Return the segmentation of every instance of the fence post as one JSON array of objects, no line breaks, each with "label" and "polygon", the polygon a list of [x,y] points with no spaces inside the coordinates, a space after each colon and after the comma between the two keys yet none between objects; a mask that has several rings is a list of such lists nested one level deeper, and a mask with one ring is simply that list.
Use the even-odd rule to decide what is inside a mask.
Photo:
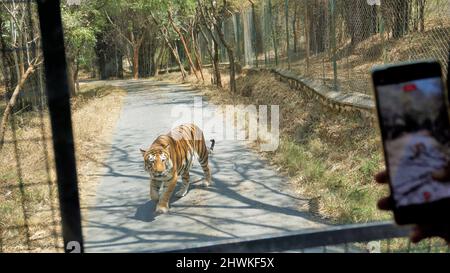
[{"label": "fence post", "polygon": [[252,20],[251,19],[252,23],[251,28],[253,30],[252,33],[252,43],[255,56],[255,63],[257,69],[259,67],[258,58],[257,36],[256,14],[254,2],[251,2]]},{"label": "fence post", "polygon": [[241,63],[242,63],[240,45],[240,13],[234,13],[233,16],[235,27],[234,26],[235,36],[236,50],[237,60]]},{"label": "fence post", "polygon": [[[66,252],[83,252],[83,243],[81,223],[81,217],[77,181],[77,176],[73,135],[71,118],[70,99],[67,76],[64,42],[59,0],[37,0],[41,30],[43,51],[46,76],[46,83],[49,109],[52,128],[53,140],[60,206],[64,247]],[[73,246],[73,249],[68,249],[69,246]]]},{"label": "fence post", "polygon": [[308,12],[309,14],[308,7],[308,2],[304,2],[305,4],[304,24],[305,32],[305,41],[306,59],[306,75],[309,75],[310,61],[310,40],[309,25]]},{"label": "fence post", "polygon": [[286,50],[288,65],[288,69],[292,68],[291,67],[290,52],[289,32],[289,0],[285,0],[285,16],[286,34]]},{"label": "fence post", "polygon": [[331,28],[330,35],[332,54],[333,73],[334,75],[334,89],[336,90],[338,89],[337,80],[337,70],[336,49],[336,16],[335,12],[336,6],[335,0],[330,0],[331,20]]},{"label": "fence post", "polygon": [[268,67],[268,52],[267,52],[269,41],[268,43],[267,37],[269,37],[268,31],[267,14],[268,14],[267,9],[267,3],[265,0],[263,3],[262,16],[263,26],[263,40],[262,38],[263,43],[264,53],[264,57],[265,67]]},{"label": "fence post", "polygon": [[381,38],[382,47],[383,63],[386,63],[387,61],[386,56],[385,37],[385,28],[383,15],[382,15],[380,6],[377,6],[377,11],[378,15],[380,32]]},{"label": "fence post", "polygon": [[278,65],[278,53],[276,40],[274,27],[273,26],[273,17],[272,8],[272,4],[271,0],[267,0],[269,1],[269,12],[270,22],[271,34],[273,42],[274,51],[275,57],[275,61],[277,67]]}]

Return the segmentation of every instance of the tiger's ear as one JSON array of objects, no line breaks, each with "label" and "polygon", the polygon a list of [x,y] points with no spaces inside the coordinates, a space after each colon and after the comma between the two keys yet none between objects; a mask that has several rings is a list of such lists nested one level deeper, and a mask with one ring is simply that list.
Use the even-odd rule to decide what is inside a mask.
[{"label": "tiger's ear", "polygon": [[147,151],[141,148],[140,151],[142,154],[143,157]]}]

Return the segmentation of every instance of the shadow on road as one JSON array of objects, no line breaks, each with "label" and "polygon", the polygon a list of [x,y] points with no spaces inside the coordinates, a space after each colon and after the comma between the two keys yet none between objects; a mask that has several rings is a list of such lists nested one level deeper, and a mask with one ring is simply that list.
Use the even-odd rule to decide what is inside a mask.
[{"label": "shadow on road", "polygon": [[[86,175],[102,177],[96,192],[96,202],[87,208],[86,235],[86,250],[91,251],[145,252],[185,246],[195,243],[266,234],[275,234],[302,229],[318,228],[324,223],[310,212],[318,207],[317,200],[298,197],[288,186],[289,179],[280,175],[242,143],[237,141],[217,141],[214,153],[210,160],[214,185],[206,189],[198,183],[204,176],[197,161],[191,171],[191,186],[187,195],[179,199],[172,197],[169,214],[154,215],[155,203],[149,200],[149,175],[145,173],[139,148],[149,145],[156,136],[171,129],[172,121],[167,118],[171,105],[191,104],[193,100],[193,92],[186,87],[176,86],[169,88],[164,84],[133,82],[125,87],[130,91],[121,118],[118,124],[110,153],[104,162],[98,162],[104,167],[99,173]],[[148,92],[156,88],[162,88],[164,92]]]}]

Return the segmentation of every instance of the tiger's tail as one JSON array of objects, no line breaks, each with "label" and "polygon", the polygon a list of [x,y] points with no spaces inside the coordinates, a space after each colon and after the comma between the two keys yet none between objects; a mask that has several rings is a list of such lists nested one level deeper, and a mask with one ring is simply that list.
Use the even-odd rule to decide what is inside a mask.
[{"label": "tiger's tail", "polygon": [[209,154],[212,154],[214,149],[215,144],[215,140],[213,139],[211,139],[210,142],[211,142],[211,146],[209,148]]}]

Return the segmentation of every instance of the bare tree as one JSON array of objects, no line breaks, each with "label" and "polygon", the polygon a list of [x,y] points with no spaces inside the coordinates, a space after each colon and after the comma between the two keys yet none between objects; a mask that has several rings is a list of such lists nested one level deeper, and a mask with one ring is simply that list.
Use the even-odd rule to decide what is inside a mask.
[{"label": "bare tree", "polygon": [[[217,85],[215,86],[222,87],[221,74],[220,75],[219,60],[217,42],[214,41],[214,37],[212,40],[212,44],[210,47],[209,41],[201,25],[198,26],[200,33],[207,44],[207,51],[209,55],[211,60],[214,73],[213,82],[213,83]],[[211,30],[210,33],[212,33]],[[214,49],[214,54],[213,52]]]},{"label": "bare tree", "polygon": [[152,12],[150,12],[151,17],[153,21],[159,29],[160,32],[167,46],[170,50],[174,58],[179,66],[182,76],[183,80],[185,80],[187,75],[187,74],[181,61],[179,54],[174,45],[171,43],[168,30],[164,25],[159,22]]},{"label": "bare tree", "polygon": [[198,31],[197,26],[198,22],[195,16],[190,22],[189,27],[189,32],[191,36],[191,41],[194,54],[196,61],[195,65],[196,65],[197,70],[199,71],[202,78],[203,83],[204,82],[204,78],[202,66],[202,62],[200,50],[198,43]]},{"label": "bare tree", "polygon": [[169,9],[167,12],[169,21],[171,25],[174,30],[178,35],[183,46],[185,52],[188,59],[189,64],[197,79],[197,80],[201,80],[200,79],[197,73],[197,70],[193,62],[189,48],[185,38],[181,30],[175,23],[172,15],[172,11]]},{"label": "bare tree", "polygon": [[[140,14],[131,10],[128,10],[113,20],[105,10],[106,19],[113,25],[120,37],[124,39],[131,48],[132,53],[133,75],[134,80],[139,78],[139,51],[144,40],[147,29],[151,26],[145,18]],[[128,18],[120,18],[125,16]]]},{"label": "bare tree", "polygon": [[[219,9],[215,1],[211,1],[211,5],[204,4],[201,0],[197,0],[198,6],[201,13],[202,19],[207,29],[211,24],[218,35],[221,42],[226,48],[229,60],[230,82],[230,91],[235,94],[236,90],[236,68],[234,52],[234,46],[225,39],[225,35],[222,28],[222,24],[226,17],[231,14],[229,3],[227,0],[222,0],[222,5]],[[211,36],[214,37],[213,33]]]},{"label": "bare tree", "polygon": [[20,80],[15,88],[9,101],[6,106],[2,119],[0,126],[0,151],[3,147],[4,143],[4,138],[6,130],[7,123],[12,110],[15,105],[17,101],[18,96],[25,83],[31,74],[35,71],[36,67],[40,65],[42,61],[39,54],[31,63],[30,62],[27,69],[21,77]]}]

